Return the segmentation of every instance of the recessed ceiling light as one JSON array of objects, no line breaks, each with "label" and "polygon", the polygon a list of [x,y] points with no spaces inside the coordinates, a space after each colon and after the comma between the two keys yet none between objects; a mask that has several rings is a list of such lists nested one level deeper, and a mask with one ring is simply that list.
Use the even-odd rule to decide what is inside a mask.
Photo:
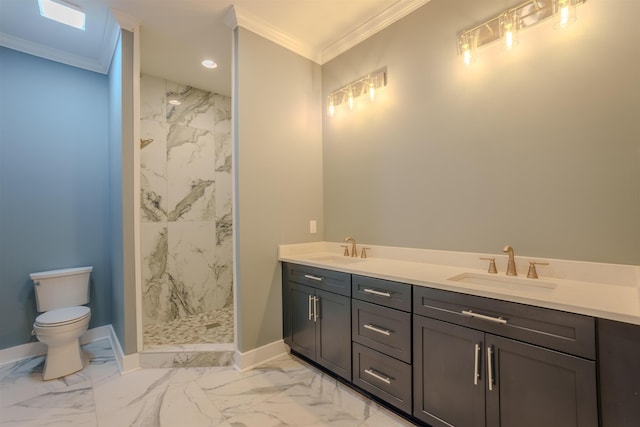
[{"label": "recessed ceiling light", "polygon": [[202,61],[202,65],[207,68],[212,69],[216,68],[217,67],[217,63],[215,61],[208,59]]},{"label": "recessed ceiling light", "polygon": [[179,100],[175,99],[168,100],[169,104],[174,105],[181,105],[181,102]]},{"label": "recessed ceiling light", "polygon": [[85,14],[79,6],[59,0],[60,1],[46,0],[38,0],[40,12],[41,16],[48,18],[69,26],[83,30],[85,30]]}]

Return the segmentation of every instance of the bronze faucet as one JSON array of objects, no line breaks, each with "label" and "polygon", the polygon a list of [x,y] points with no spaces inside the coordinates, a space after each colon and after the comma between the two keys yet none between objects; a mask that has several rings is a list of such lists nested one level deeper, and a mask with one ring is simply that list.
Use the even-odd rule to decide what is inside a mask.
[{"label": "bronze faucet", "polygon": [[351,253],[351,257],[356,257],[358,256],[357,252],[356,243],[355,239],[352,237],[348,237],[343,240],[347,243],[351,243],[352,245]]},{"label": "bronze faucet", "polygon": [[506,275],[511,276],[517,276],[516,266],[515,263],[514,256],[514,252],[513,248],[509,245],[508,245],[503,248],[503,252],[509,253],[508,254],[508,263],[507,268]]}]

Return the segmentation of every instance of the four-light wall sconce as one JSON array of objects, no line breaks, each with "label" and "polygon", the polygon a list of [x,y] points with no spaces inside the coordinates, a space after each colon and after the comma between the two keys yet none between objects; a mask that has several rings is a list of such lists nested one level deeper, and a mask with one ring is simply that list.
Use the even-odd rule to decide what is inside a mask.
[{"label": "four-light wall sconce", "polygon": [[387,75],[386,68],[384,68],[360,78],[330,93],[327,100],[328,112],[329,116],[334,116],[338,107],[343,104],[348,104],[349,109],[353,110],[357,98],[364,96],[369,96],[370,100],[375,100],[376,91],[381,88],[386,87],[387,83]]},{"label": "four-light wall sconce", "polygon": [[562,29],[573,23],[576,19],[576,6],[583,3],[587,0],[527,0],[497,14],[477,25],[463,30],[457,33],[458,52],[466,66],[474,63],[474,51],[482,46],[501,39],[505,50],[512,50],[518,43],[518,32],[539,23],[552,16],[554,28]]}]

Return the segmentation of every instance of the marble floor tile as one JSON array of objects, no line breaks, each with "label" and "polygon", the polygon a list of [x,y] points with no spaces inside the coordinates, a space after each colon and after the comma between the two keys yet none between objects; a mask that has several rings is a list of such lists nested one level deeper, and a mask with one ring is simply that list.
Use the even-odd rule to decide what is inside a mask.
[{"label": "marble floor tile", "polygon": [[210,426],[233,427],[258,427],[281,426],[313,427],[330,426],[359,427],[404,427],[412,424],[372,402],[313,367],[290,355],[285,355],[249,371],[241,372],[229,367],[172,368],[142,369],[121,376],[118,371],[109,340],[104,339],[82,347],[90,363],[80,372],[60,379],[45,382],[41,380],[42,356],[0,366],[0,427],[61,426],[87,426],[110,427],[132,426],[149,427],[206,427]]}]

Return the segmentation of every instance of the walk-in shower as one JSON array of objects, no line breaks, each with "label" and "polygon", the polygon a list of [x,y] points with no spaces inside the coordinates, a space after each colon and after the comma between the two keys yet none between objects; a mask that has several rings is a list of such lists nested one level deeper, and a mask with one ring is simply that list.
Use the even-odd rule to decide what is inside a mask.
[{"label": "walk-in shower", "polygon": [[173,348],[186,349],[216,349],[215,345],[233,343],[232,225],[231,98],[144,74],[141,78],[140,172],[141,176],[141,244],[143,351],[169,351]]}]

